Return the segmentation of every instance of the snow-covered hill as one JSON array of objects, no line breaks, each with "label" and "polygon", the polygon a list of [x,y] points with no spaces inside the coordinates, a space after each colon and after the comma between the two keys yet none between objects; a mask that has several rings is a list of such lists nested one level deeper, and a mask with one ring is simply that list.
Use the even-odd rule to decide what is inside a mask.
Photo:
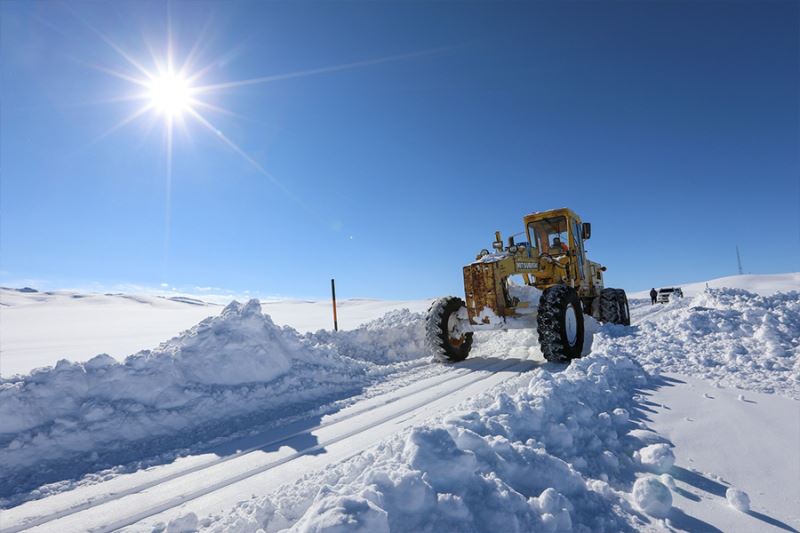
[{"label": "snow-covered hill", "polygon": [[[681,287],[685,296],[696,296],[707,288],[734,288],[743,289],[749,292],[765,296],[781,291],[800,290],[800,272],[793,273],[749,275],[737,275],[718,278],[706,281],[669,285],[664,287]],[[649,289],[628,294],[632,298],[649,298]]]},{"label": "snow-covered hill", "polygon": [[[0,530],[112,531],[395,531],[798,531],[800,521],[800,407],[800,295],[792,284],[764,297],[741,289],[711,289],[666,305],[633,304],[633,326],[602,325],[597,332],[589,355],[566,366],[543,363],[533,330],[477,334],[470,359],[451,366],[432,362],[423,345],[423,314],[395,310],[350,331],[305,333],[276,324],[258,301],[204,309],[214,315],[155,348],[119,360],[101,355],[82,363],[68,362],[0,382]],[[290,315],[315,304],[291,303]]]}]

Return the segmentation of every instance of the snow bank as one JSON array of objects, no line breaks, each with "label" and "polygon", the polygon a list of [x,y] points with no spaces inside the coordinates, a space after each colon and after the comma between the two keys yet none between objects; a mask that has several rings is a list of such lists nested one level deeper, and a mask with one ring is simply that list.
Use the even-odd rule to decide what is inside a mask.
[{"label": "snow bank", "polygon": [[13,491],[14,471],[21,477],[30,465],[41,469],[47,462],[71,460],[91,452],[105,455],[113,465],[140,442],[180,437],[185,433],[222,420],[261,411],[328,398],[338,391],[349,390],[365,382],[369,364],[341,356],[330,346],[321,345],[289,328],[277,326],[263,313],[257,300],[244,304],[230,303],[219,316],[209,318],[153,350],[140,352],[119,363],[107,355],[100,355],[83,364],[62,360],[56,366],[37,370],[29,375],[0,380],[0,472],[3,479],[0,492]]},{"label": "snow bank", "polygon": [[[243,502],[229,514],[208,522],[208,531],[277,531],[289,528],[293,531],[336,531],[370,527],[377,531],[629,531],[648,520],[633,509],[632,483],[642,467],[633,456],[648,443],[636,436],[644,427],[633,419],[635,390],[648,381],[641,367],[626,357],[597,355],[573,362],[566,370],[551,367],[513,378],[436,419],[400,433],[342,463],[335,464],[280,488],[271,495]],[[668,496],[647,491],[641,502],[658,515]]]},{"label": "snow bank", "polygon": [[795,291],[765,296],[760,296],[741,289],[709,289],[693,298],[687,298],[662,306],[654,306],[645,310],[652,311],[637,323],[639,331],[636,335],[613,335],[600,338],[596,348],[611,353],[624,353],[636,358],[650,372],[666,371],[698,376],[719,384],[766,392],[776,392],[800,398],[800,292]]},{"label": "snow bank", "polygon": [[421,313],[411,313],[407,308],[390,312],[353,330],[339,331],[321,330],[312,334],[307,334],[307,338],[316,343],[333,345],[340,354],[356,359],[365,360],[375,363],[384,364],[431,356],[425,347],[425,315]]}]

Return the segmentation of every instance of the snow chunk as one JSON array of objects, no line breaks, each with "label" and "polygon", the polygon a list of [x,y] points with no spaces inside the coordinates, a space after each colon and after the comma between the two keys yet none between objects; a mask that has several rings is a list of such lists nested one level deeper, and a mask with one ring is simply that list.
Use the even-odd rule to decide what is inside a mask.
[{"label": "snow chunk", "polygon": [[648,476],[637,479],[634,484],[632,493],[633,499],[638,508],[651,516],[658,518],[665,518],[672,507],[672,495],[670,489],[666,486],[655,476]]},{"label": "snow chunk", "polygon": [[674,479],[671,475],[667,474],[661,474],[659,477],[660,481],[665,485],[672,490],[676,490],[676,484]]},{"label": "snow chunk", "polygon": [[308,513],[292,528],[292,532],[303,533],[389,533],[388,514],[366,498],[350,496],[340,496],[324,486]]},{"label": "snow chunk", "polygon": [[197,531],[199,523],[198,518],[195,513],[191,513],[191,512],[170,521],[167,526],[166,533],[192,533]]},{"label": "snow chunk", "polygon": [[669,445],[664,443],[648,445],[637,452],[636,456],[641,464],[647,469],[656,473],[666,473],[671,469],[675,461],[675,457],[673,452]]},{"label": "snow chunk", "polygon": [[734,488],[728,488],[726,492],[726,498],[730,506],[742,512],[748,512],[750,509],[750,500],[748,494],[741,490]]},{"label": "snow chunk", "polygon": [[513,279],[509,278],[508,285],[508,293],[510,298],[516,298],[522,302],[527,302],[530,308],[538,308],[540,298],[543,293],[541,290],[529,285],[514,283]]},{"label": "snow chunk", "polygon": [[474,453],[459,449],[449,433],[444,429],[414,428],[407,439],[407,451],[408,463],[413,467],[419,470],[428,472],[434,488],[439,492],[446,492],[455,493],[464,483],[468,483],[475,474],[477,463]]},{"label": "snow chunk", "polygon": [[538,498],[535,498],[535,505],[542,511],[542,519],[545,531],[572,531],[572,523],[569,510],[572,506],[567,498],[552,488],[548,488],[543,491]]},{"label": "snow chunk", "polygon": [[107,354],[99,354],[88,361],[84,363],[84,367],[87,371],[94,370],[99,370],[105,368],[113,367],[117,362],[114,358]]}]

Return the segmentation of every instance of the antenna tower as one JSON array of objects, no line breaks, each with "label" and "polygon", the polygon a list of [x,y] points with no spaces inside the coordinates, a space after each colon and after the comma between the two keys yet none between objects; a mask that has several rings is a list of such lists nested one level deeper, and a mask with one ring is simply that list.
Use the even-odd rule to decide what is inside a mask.
[{"label": "antenna tower", "polygon": [[736,252],[738,269],[738,274],[742,276],[743,272],[740,254],[739,249],[737,244],[736,248]]}]

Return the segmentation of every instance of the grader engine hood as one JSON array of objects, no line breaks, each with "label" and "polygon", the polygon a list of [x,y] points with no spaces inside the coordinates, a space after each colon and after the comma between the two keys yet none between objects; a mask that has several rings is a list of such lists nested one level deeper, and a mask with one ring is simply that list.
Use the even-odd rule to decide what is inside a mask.
[{"label": "grader engine hood", "polygon": [[506,301],[504,293],[504,288],[500,282],[501,276],[497,276],[498,262],[490,262],[482,263],[478,262],[468,265],[463,268],[466,303],[470,323],[474,325],[490,323],[492,316],[504,316],[506,308]]},{"label": "grader engine hood", "polygon": [[[508,297],[506,283],[506,278],[518,272],[514,257],[505,253],[487,255],[463,268],[465,295],[465,301],[470,323],[474,325],[487,325],[514,314],[514,309],[508,306]],[[535,264],[529,260],[528,263]]]}]

